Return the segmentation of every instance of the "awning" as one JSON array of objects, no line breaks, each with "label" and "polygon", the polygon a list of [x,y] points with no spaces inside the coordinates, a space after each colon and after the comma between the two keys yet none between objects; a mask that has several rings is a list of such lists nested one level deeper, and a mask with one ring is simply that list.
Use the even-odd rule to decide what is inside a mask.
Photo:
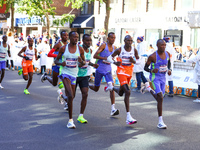
[{"label": "awning", "polygon": [[88,16],[81,16],[77,17],[71,25],[71,28],[94,28],[94,16],[92,15]]}]

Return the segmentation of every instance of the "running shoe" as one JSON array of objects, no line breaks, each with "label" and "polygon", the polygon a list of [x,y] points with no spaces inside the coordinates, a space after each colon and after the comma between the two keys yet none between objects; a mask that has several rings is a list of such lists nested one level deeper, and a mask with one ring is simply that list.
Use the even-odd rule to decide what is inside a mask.
[{"label": "running shoe", "polygon": [[29,89],[24,89],[24,94],[28,95],[29,94],[30,94],[28,90]]},{"label": "running shoe", "polygon": [[87,123],[87,120],[82,117],[84,116],[79,116],[77,119],[78,122],[83,123]]},{"label": "running shoe", "polygon": [[11,69],[13,72],[15,70],[13,66]]},{"label": "running shoe", "polygon": [[117,109],[113,110],[111,110],[111,116],[119,115],[119,110]]},{"label": "running shoe", "polygon": [[18,70],[18,75],[21,75],[23,73],[23,69],[19,69],[21,70]]},{"label": "running shoe", "polygon": [[43,82],[47,79],[46,78],[47,73],[45,72],[41,77],[41,82]]},{"label": "running shoe", "polygon": [[146,87],[147,86],[143,86],[144,87],[141,87],[140,91],[143,95],[145,93]]},{"label": "running shoe", "polygon": [[64,110],[68,111],[68,104],[66,103],[64,107]]},{"label": "running shoe", "polygon": [[58,86],[60,90],[61,89],[64,88],[63,82],[61,82],[63,81],[59,82]]},{"label": "running shoe", "polygon": [[7,66],[5,70],[9,70],[9,68]]},{"label": "running shoe", "polygon": [[3,89],[4,88],[0,83],[0,89]]},{"label": "running shoe", "polygon": [[167,129],[167,126],[162,122],[160,123],[158,123],[157,127],[160,129]]},{"label": "running shoe", "polygon": [[175,95],[173,94],[168,94],[168,97],[173,97]]},{"label": "running shoe", "polygon": [[112,91],[113,90],[113,86],[105,86],[104,89],[105,92]]},{"label": "running shoe", "polygon": [[127,119],[126,122],[128,125],[134,124],[137,123],[137,120],[136,120],[131,117],[132,118]]},{"label": "running shoe", "polygon": [[71,129],[75,129],[76,127],[73,121],[69,122],[68,121],[67,128]]},{"label": "running shoe", "polygon": [[197,98],[196,100],[193,100],[193,102],[198,103],[200,103],[200,99]]},{"label": "running shoe", "polygon": [[134,92],[140,92],[140,89],[136,88],[131,90]]}]

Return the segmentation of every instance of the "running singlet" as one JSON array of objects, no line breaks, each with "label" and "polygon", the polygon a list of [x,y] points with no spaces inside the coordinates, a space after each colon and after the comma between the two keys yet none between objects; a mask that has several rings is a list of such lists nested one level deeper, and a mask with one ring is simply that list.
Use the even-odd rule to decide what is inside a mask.
[{"label": "running singlet", "polygon": [[78,77],[83,77],[88,75],[87,72],[87,68],[89,63],[91,59],[91,51],[89,47],[88,50],[89,48],[89,52],[88,53],[84,51],[84,53],[86,64],[80,68],[79,66],[78,68]]},{"label": "running singlet", "polygon": [[[59,51],[58,49],[58,51],[55,51],[52,53],[58,55]],[[61,40],[60,42],[63,47],[64,45],[62,41]],[[53,63],[52,66],[55,66],[57,64]],[[56,58],[55,56],[54,60],[54,62]],[[61,58],[59,61],[61,62]]]},{"label": "running singlet", "polygon": [[118,58],[116,58],[118,59],[116,60],[121,62],[120,66],[117,67],[117,74],[125,75],[128,76],[132,76],[133,70],[134,65],[132,64],[134,63],[130,62],[130,57],[136,58],[135,57],[135,53],[134,48],[133,46],[130,52],[127,52],[124,48],[124,46],[121,47],[121,52]]},{"label": "running singlet", "polygon": [[165,79],[165,75],[168,70],[167,64],[168,65],[169,56],[167,52],[165,51],[166,58],[164,60],[160,58],[160,57],[157,52],[156,50],[156,63],[151,63],[151,69],[155,69],[156,68],[158,69],[158,73],[150,73],[150,79],[152,80],[156,79],[155,78],[163,80],[162,79],[166,80]]},{"label": "running singlet", "polygon": [[66,66],[62,67],[64,66],[60,66],[60,74],[63,75],[61,74],[66,74],[71,76],[73,77],[77,77],[78,69],[78,58],[80,55],[79,48],[77,44],[76,52],[74,53],[70,53],[68,49],[68,45],[67,43],[65,50],[65,51],[62,56],[62,62],[64,61],[66,62]]},{"label": "running singlet", "polygon": [[6,47],[7,48],[3,47],[3,42],[1,42],[0,51],[0,61],[6,61],[7,54],[8,48],[8,43]]},{"label": "running singlet", "polygon": [[[106,60],[99,59],[98,61],[97,59],[97,64],[99,64],[99,66],[96,70],[100,73],[106,73],[111,71],[111,66],[110,62],[109,62]],[[106,48],[98,55],[102,57],[107,57],[113,54],[114,50],[114,46],[111,47],[113,47],[113,51],[111,52],[109,51],[107,43],[106,44]]]},{"label": "running singlet", "polygon": [[[24,56],[26,56],[30,59],[27,59],[30,61],[32,61],[35,54],[35,52],[34,47],[31,51],[27,45],[25,52],[24,51]],[[23,60],[25,60],[24,58]],[[26,61],[27,61],[27,60],[26,60]]]}]

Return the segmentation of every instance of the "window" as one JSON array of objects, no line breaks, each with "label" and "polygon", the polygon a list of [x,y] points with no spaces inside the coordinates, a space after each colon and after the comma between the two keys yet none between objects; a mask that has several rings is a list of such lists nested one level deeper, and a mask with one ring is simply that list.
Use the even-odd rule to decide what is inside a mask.
[{"label": "window", "polygon": [[147,11],[153,11],[162,10],[173,11],[174,9],[174,4],[173,2],[175,1],[169,0],[147,0]]},{"label": "window", "polygon": [[170,41],[175,43],[176,46],[182,46],[182,41],[183,31],[181,30],[166,30],[165,33],[165,37],[168,36],[166,37],[170,37]]},{"label": "window", "polygon": [[123,13],[134,11],[139,11],[141,8],[141,0],[123,0],[123,10],[122,8]]},{"label": "window", "polygon": [[176,0],[176,10],[188,10],[193,8],[194,1],[192,0]]},{"label": "window", "polygon": [[81,10],[81,15],[89,15],[93,14],[93,11],[94,7],[93,3],[88,3],[85,2],[84,1],[83,6]]},{"label": "window", "polygon": [[154,48],[154,49],[158,49],[157,48],[156,44],[158,39],[160,39],[162,34],[162,30],[160,29],[146,29],[145,32],[145,39],[147,43],[147,47],[148,46],[151,44]]}]

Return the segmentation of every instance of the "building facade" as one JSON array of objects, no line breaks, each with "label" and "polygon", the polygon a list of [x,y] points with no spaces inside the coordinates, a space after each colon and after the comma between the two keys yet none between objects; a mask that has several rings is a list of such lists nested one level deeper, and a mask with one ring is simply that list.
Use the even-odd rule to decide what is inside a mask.
[{"label": "building facade", "polygon": [[[15,12],[14,21],[14,26],[16,30],[17,28],[17,33],[23,33],[24,38],[28,36],[29,35],[42,35],[42,33],[46,32],[46,26],[42,22],[40,17],[36,16],[34,16],[30,18],[27,15]],[[56,7],[55,13],[56,12],[55,18],[60,18],[62,14],[67,14],[73,9],[69,6],[70,7],[64,7],[65,1],[61,0],[53,0],[54,4],[53,2],[52,7]],[[50,35],[53,35],[53,33],[57,33],[59,35],[61,31],[61,30],[65,30],[69,32],[71,30],[70,27],[70,23],[68,22],[63,26],[52,26],[53,19],[51,15],[50,17]],[[80,12],[80,10],[74,9],[71,13],[71,14],[75,14],[75,16],[78,16]],[[11,26],[11,17],[7,19],[7,24],[8,28]]]},{"label": "building facade", "polygon": [[[198,42],[200,39],[200,0],[111,0],[111,11],[109,23],[109,31],[114,31],[116,34],[116,44],[120,43],[123,44],[124,37],[128,34],[132,36],[135,42],[138,36],[144,36],[147,44],[148,45],[152,44],[155,49],[156,47],[156,43],[157,39],[167,36],[171,37],[171,42],[174,42],[176,46],[185,47],[189,45],[194,48],[200,48],[200,42]],[[105,9],[105,4],[100,4],[99,2],[95,2],[95,28],[100,29],[104,27]]]}]

